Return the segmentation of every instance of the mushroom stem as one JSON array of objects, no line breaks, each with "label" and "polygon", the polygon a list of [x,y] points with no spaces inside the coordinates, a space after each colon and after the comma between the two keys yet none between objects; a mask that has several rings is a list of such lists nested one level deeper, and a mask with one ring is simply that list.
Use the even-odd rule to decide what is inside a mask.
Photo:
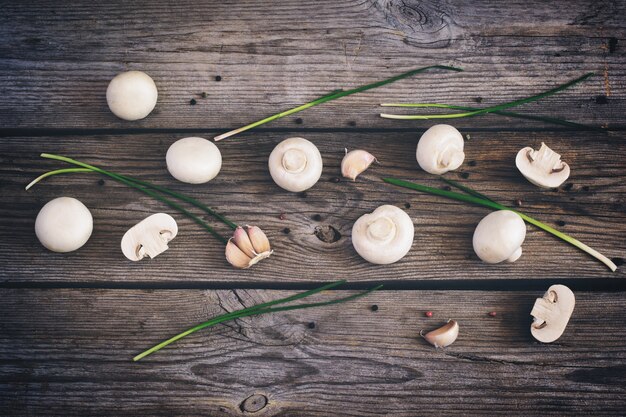
[{"label": "mushroom stem", "polygon": [[[615,272],[618,268],[610,259],[576,239],[524,214],[493,201],[488,200],[476,197],[473,191],[471,196],[439,189],[393,178],[383,178],[382,180],[390,184],[414,190],[444,197],[451,199],[488,207],[497,210],[509,210],[519,215],[523,220],[565,241],[587,253],[606,265],[611,271]],[[449,184],[455,185],[453,181],[448,181]]]},{"label": "mushroom stem", "polygon": [[514,262],[520,258],[522,254],[522,248],[520,247],[505,261],[510,263]]}]

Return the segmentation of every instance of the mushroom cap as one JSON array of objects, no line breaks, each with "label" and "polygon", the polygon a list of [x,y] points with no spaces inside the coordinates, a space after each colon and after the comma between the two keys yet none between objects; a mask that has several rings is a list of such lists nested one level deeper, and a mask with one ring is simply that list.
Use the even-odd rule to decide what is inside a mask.
[{"label": "mushroom cap", "polygon": [[570,168],[567,163],[561,161],[561,155],[555,152],[542,142],[540,149],[536,151],[531,147],[526,147],[520,150],[516,157],[516,165],[518,169],[527,180],[535,185],[544,188],[557,188],[566,181],[570,174]]},{"label": "mushroom cap", "polygon": [[464,145],[464,141],[460,132],[452,126],[445,124],[438,124],[429,128],[421,137],[418,143],[416,151],[416,158],[418,163],[423,170],[432,174],[440,175],[452,170],[456,169],[463,163],[465,155],[463,151]]},{"label": "mushroom cap", "polygon": [[38,213],[35,223],[35,229],[36,235],[43,246],[52,251],[57,252],[68,252],[76,250],[83,246],[88,240],[91,235],[93,228],[93,218],[88,208],[81,202],[75,198],[67,197],[59,197],[48,202]]},{"label": "mushroom cap", "polygon": [[157,88],[152,78],[146,74],[140,71],[127,71],[119,74],[112,79],[108,86],[106,94],[107,102],[110,109],[116,116],[122,119],[132,121],[145,118],[154,108],[156,104],[158,95]]},{"label": "mushroom cap", "polygon": [[323,166],[321,154],[316,146],[306,139],[299,137],[295,137],[282,140],[273,150],[270,155],[268,163],[270,174],[276,184],[287,191],[298,192],[306,190],[313,186],[319,179],[321,175]]},{"label": "mushroom cap", "polygon": [[388,264],[396,262],[406,255],[412,246],[414,235],[414,225],[408,214],[399,208],[391,205],[382,205],[371,213],[362,215],[354,224],[352,230],[352,244],[359,255],[369,262],[376,264]]},{"label": "mushroom cap", "polygon": [[166,159],[167,169],[173,177],[182,182],[193,184],[200,184],[205,183],[211,180],[219,173],[222,163],[221,153],[216,145],[208,140],[198,137],[187,137],[174,142],[169,148],[166,155]]},{"label": "mushroom cap", "polygon": [[521,246],[525,238],[526,232],[526,226],[522,218],[515,212],[508,210],[499,210],[491,213],[482,219],[477,226],[474,232],[473,239],[473,247],[475,252],[483,262],[494,264],[505,261],[512,262],[518,259],[522,252]]}]

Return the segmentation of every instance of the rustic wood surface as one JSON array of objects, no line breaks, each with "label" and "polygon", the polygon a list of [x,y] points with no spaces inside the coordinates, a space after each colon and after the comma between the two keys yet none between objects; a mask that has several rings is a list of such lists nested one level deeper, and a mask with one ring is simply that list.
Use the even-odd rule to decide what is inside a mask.
[{"label": "rustic wood surface", "polygon": [[[623,263],[626,256],[626,53],[626,1],[464,1],[369,0],[309,2],[248,0],[239,2],[73,2],[72,6],[54,1],[0,2],[0,339],[0,415],[164,415],[355,416],[384,415],[622,415],[626,409],[626,283]],[[462,182],[509,206],[521,201],[523,211],[583,241],[613,259],[619,270],[613,273],[587,255],[529,225],[522,258],[512,265],[482,265],[471,249],[471,232],[488,210],[385,185],[380,177],[392,176],[440,187],[445,185],[419,169],[414,159],[417,138],[433,121],[392,121],[379,118],[380,102],[434,102],[485,107],[540,92],[591,71],[597,75],[578,86],[516,110],[610,128],[605,134],[492,115],[453,121],[466,137],[466,164],[446,177]],[[228,267],[218,242],[192,222],[133,190],[89,173],[48,179],[27,192],[22,188],[38,174],[64,165],[38,158],[41,152],[54,152],[96,164],[192,195],[241,224],[254,223],[266,230],[276,254],[245,272]],[[218,178],[200,187],[177,183],[165,170],[164,155],[171,142],[188,135],[210,137],[341,88],[351,88],[432,63],[463,67],[464,73],[434,71],[302,112],[219,143],[224,162]],[[349,304],[244,319],[198,333],[137,364],[129,358],[155,343],[203,319],[338,279],[348,279],[347,291],[384,283],[388,289]],[[387,202],[407,210],[414,221],[417,235],[412,249],[403,261],[384,267],[366,264],[351,247],[351,225],[359,216]],[[81,199],[94,215],[94,233],[83,249],[64,255],[44,251],[33,231],[37,211],[48,201],[63,194]],[[318,145],[325,163],[321,182],[305,193],[291,194],[276,187],[267,172],[267,157],[276,143],[289,136],[304,136]],[[148,118],[133,123],[116,119],[107,108],[104,91],[113,75],[128,69],[147,71],[160,90],[158,105]],[[158,210],[171,212],[179,223],[180,234],[157,260],[132,263],[122,256],[118,243],[128,227]],[[535,342],[529,331],[531,304],[553,283],[565,283],[575,291],[578,305],[563,337],[549,346]],[[513,166],[518,149],[543,142],[560,152],[573,169],[570,179],[555,192],[530,185]],[[355,181],[336,181],[344,149],[367,148],[381,160]],[[460,320],[462,336],[446,350],[434,350],[417,336],[420,329],[433,329],[449,318]],[[346,290],[324,293],[324,297],[347,295]]]},{"label": "rustic wood surface", "polygon": [[[564,336],[551,346],[535,342],[529,333],[530,310],[538,292],[430,291],[382,291],[350,304],[244,319],[195,334],[139,362],[133,363],[130,358],[164,337],[211,316],[288,295],[284,292],[249,290],[30,290],[8,290],[1,310],[0,361],[0,410],[4,415],[57,414],[68,416],[103,415],[181,415],[232,416],[247,415],[256,410],[260,416],[329,415],[373,416],[384,415],[562,415],[567,414],[622,415],[626,401],[626,301],[621,293],[576,293],[576,309]],[[436,350],[419,337],[419,330],[436,328],[450,318],[460,321],[460,334],[456,343],[444,350]],[[321,300],[346,294],[334,291],[316,297]],[[426,310],[434,312],[431,318],[423,317]],[[489,311],[497,311],[497,317],[488,316]]]}]

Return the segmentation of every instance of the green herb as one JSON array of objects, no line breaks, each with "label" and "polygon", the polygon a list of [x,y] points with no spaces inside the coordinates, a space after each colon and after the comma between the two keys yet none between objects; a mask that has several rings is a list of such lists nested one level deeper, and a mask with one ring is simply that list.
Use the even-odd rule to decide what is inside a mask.
[{"label": "green herb", "polygon": [[308,297],[315,294],[338,286],[345,283],[345,279],[324,285],[321,287],[291,296],[257,305],[252,307],[246,308],[219,316],[205,322],[199,324],[173,337],[160,343],[149,349],[135,356],[132,361],[137,361],[161,349],[178,340],[199,330],[216,325],[223,322],[240,318],[257,315],[275,312],[302,309],[324,306],[346,302],[362,297],[381,288],[382,284],[363,292],[346,297],[324,302],[311,303],[278,307],[273,308],[270,306],[291,302],[300,299]]},{"label": "green herb", "polygon": [[[538,121],[565,126],[572,128],[596,131],[606,133],[606,129],[600,127],[582,124],[562,119],[543,116],[531,115],[505,111],[492,111],[491,113],[498,115]],[[381,106],[406,107],[437,108],[472,111],[483,110],[483,109],[474,107],[451,105],[447,104],[429,103],[408,103],[404,104],[400,103],[382,103]]]},{"label": "green herb", "polygon": [[379,87],[402,79],[431,69],[440,69],[454,71],[462,71],[462,69],[448,66],[439,65],[435,65],[417,69],[377,82],[347,90],[336,90],[317,99],[286,111],[281,112],[258,121],[220,135],[214,138],[215,142],[226,138],[269,122],[301,111],[320,104],[354,94]]},{"label": "green herb", "polygon": [[187,210],[175,202],[152,191],[151,189],[174,197],[191,204],[207,212],[234,229],[238,226],[220,214],[192,198],[159,186],[118,174],[66,157],[52,154],[42,153],[40,157],[66,162],[82,168],[76,168],[62,169],[48,172],[41,175],[26,186],[27,190],[43,179],[55,175],[68,173],[89,172],[95,172],[109,177],[119,182],[142,192],[162,202],[179,211],[193,220],[226,245],[229,240],[217,232],[202,219]]},{"label": "green herb", "polygon": [[[594,75],[591,71],[583,76],[554,88],[536,95],[490,107],[460,113],[426,115],[398,115],[381,113],[380,116],[384,118],[408,120],[446,119],[470,117],[490,113],[498,112],[502,110],[531,102],[553,95],[583,81]],[[448,105],[443,105],[424,103],[384,103],[380,106],[397,107],[444,107]]]},{"label": "green herb", "polygon": [[[410,182],[392,178],[383,178],[383,181],[398,186],[418,191],[441,196],[451,199],[488,207],[495,210],[509,210],[514,212],[527,222],[565,241],[587,253],[603,263],[613,271],[616,271],[617,267],[612,261],[600,253],[579,241],[547,225],[524,214],[488,199],[478,197],[479,194],[475,191],[463,186],[464,191],[469,190],[473,195],[467,195],[426,186]],[[447,180],[451,185],[457,186],[455,182]]]}]

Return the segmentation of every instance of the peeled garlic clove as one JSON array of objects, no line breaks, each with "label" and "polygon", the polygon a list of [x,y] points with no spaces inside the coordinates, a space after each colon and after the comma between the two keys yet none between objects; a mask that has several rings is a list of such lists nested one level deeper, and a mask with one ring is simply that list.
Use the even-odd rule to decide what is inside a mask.
[{"label": "peeled garlic clove", "polygon": [[236,268],[243,269],[250,267],[252,258],[248,256],[230,239],[226,245],[225,254],[227,261]]},{"label": "peeled garlic clove", "polygon": [[232,238],[232,242],[246,255],[250,258],[255,258],[256,254],[254,247],[246,230],[240,226],[238,226],[233,234]]},{"label": "peeled garlic clove", "polygon": [[346,154],[343,159],[341,165],[341,169],[343,177],[348,178],[354,181],[358,175],[365,171],[376,159],[373,155],[364,150],[355,150],[348,152],[346,148]]},{"label": "peeled garlic clove", "polygon": [[442,348],[446,347],[450,345],[457,339],[459,331],[458,323],[454,320],[449,320],[447,324],[437,329],[427,333],[424,335],[420,333],[420,334],[424,339],[437,348]]},{"label": "peeled garlic clove", "polygon": [[264,232],[260,228],[256,226],[246,226],[247,232],[252,245],[256,254],[260,254],[271,251],[271,247],[268,239]]}]

